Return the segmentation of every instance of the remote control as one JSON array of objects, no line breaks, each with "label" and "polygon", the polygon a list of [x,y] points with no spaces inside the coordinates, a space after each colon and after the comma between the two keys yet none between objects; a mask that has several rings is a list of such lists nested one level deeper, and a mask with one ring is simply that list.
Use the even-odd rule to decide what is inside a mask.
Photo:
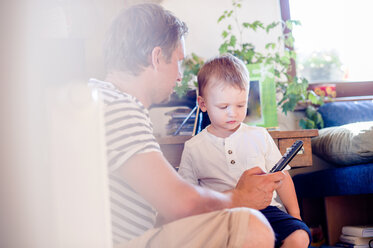
[{"label": "remote control", "polygon": [[286,166],[295,156],[302,147],[303,145],[303,141],[299,140],[296,140],[290,148],[283,156],[275,165],[270,171],[270,173],[271,173],[283,170]]}]

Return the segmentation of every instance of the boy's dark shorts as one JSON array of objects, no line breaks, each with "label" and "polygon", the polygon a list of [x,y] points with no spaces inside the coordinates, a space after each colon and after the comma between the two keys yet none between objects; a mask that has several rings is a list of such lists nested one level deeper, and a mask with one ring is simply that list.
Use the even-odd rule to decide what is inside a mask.
[{"label": "boy's dark shorts", "polygon": [[293,217],[285,212],[276,207],[272,206],[268,206],[268,207],[260,211],[267,219],[271,225],[275,233],[276,240],[275,247],[280,247],[283,241],[288,236],[295,231],[300,229],[304,230],[308,233],[311,244],[311,235],[310,230],[306,224],[302,221],[298,219]]}]

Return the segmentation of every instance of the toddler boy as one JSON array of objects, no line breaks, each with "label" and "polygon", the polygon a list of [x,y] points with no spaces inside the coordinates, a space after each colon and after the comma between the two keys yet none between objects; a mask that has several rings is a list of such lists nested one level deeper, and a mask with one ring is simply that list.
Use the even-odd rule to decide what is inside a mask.
[{"label": "toddler boy", "polygon": [[[222,192],[234,189],[239,178],[244,171],[253,167],[260,167],[264,172],[268,172],[282,156],[273,140],[265,128],[246,125],[242,123],[246,116],[249,87],[249,74],[243,62],[232,55],[227,54],[211,59],[205,63],[198,74],[199,95],[197,100],[201,111],[208,113],[211,124],[195,136],[185,143],[185,147],[182,156],[179,172],[181,176],[191,183],[216,190]],[[270,206],[261,210],[271,224],[276,236],[276,247],[308,247],[310,240],[310,232],[305,223],[301,221],[300,212],[292,179],[287,170],[291,168],[287,166],[284,171],[285,179],[277,190],[278,194],[288,213],[283,212],[278,207],[282,205],[275,200],[277,194],[274,193]]]}]

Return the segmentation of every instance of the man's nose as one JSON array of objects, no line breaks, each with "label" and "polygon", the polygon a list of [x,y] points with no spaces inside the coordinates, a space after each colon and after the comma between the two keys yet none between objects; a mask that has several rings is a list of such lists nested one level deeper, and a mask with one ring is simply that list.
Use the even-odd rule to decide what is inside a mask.
[{"label": "man's nose", "polygon": [[181,65],[181,63],[178,64],[178,69],[177,82],[180,82],[182,80],[183,74],[183,69]]},{"label": "man's nose", "polygon": [[182,80],[182,75],[181,71],[179,71],[176,79],[177,82],[181,82]]}]

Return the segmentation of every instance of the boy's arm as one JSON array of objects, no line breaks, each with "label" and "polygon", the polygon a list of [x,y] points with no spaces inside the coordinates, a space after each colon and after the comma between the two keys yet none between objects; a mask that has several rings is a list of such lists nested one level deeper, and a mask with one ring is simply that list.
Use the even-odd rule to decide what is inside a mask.
[{"label": "boy's arm", "polygon": [[198,166],[199,163],[195,162],[193,158],[191,149],[188,144],[189,143],[185,143],[184,149],[182,153],[181,159],[178,171],[179,175],[187,181],[195,185],[199,185],[198,178],[199,180],[197,173],[196,175],[196,170],[195,166]]},{"label": "boy's arm", "polygon": [[294,186],[293,181],[288,171],[284,171],[285,177],[281,186],[276,190],[288,213],[294,217],[300,219],[301,219],[300,215],[300,211]]},{"label": "boy's arm", "polygon": [[[281,186],[276,190],[288,213],[294,217],[300,219],[300,212],[298,203],[293,182],[291,177],[287,170],[291,168],[288,164],[283,171],[285,178]],[[268,132],[266,132],[267,145],[266,162],[268,172],[274,165],[282,156],[277,146],[272,138]]]}]

